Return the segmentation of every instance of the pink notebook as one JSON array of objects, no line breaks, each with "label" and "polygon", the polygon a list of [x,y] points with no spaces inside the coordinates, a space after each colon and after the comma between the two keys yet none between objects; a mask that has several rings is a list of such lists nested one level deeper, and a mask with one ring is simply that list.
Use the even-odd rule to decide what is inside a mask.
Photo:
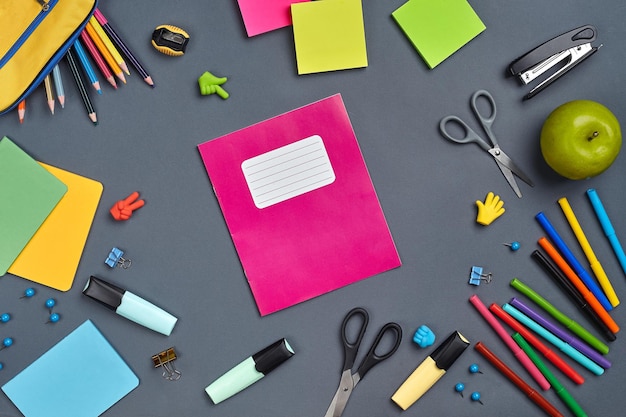
[{"label": "pink notebook", "polygon": [[401,262],[371,180],[341,96],[338,94],[201,144],[198,147],[259,310],[262,316],[269,314],[358,281],[400,266]]}]

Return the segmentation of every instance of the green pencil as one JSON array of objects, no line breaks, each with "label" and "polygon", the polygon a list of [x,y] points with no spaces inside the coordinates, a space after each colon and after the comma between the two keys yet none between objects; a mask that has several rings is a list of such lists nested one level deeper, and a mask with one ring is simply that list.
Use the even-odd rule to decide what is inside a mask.
[{"label": "green pencil", "polygon": [[573,413],[577,417],[587,417],[586,413],[566,389],[558,380],[542,361],[537,354],[528,343],[520,334],[516,332],[512,336],[516,343],[518,344],[549,382],[556,393],[565,404]]},{"label": "green pencil", "polygon": [[592,347],[605,356],[609,351],[609,347],[575,321],[560,311],[544,298],[535,291],[529,286],[517,278],[514,278],[510,283],[511,286],[521,293],[529,298],[535,303],[567,328],[586,342]]}]

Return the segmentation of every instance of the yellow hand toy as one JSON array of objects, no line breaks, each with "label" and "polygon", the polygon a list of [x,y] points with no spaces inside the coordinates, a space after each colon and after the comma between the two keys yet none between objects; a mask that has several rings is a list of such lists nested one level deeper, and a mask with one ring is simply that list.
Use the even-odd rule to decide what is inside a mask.
[{"label": "yellow hand toy", "polygon": [[494,195],[493,192],[489,192],[486,197],[484,203],[481,201],[476,201],[476,205],[478,206],[478,214],[476,219],[477,223],[481,224],[485,226],[489,225],[496,219],[502,215],[506,211],[503,207],[504,203],[498,195]]}]

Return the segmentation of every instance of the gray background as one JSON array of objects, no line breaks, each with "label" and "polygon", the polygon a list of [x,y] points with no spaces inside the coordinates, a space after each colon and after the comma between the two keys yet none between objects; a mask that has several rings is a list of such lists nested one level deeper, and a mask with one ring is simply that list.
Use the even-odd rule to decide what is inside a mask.
[{"label": "gray background", "polygon": [[[626,236],[623,153],[608,171],[587,181],[568,181],[555,174],[541,159],[538,140],[542,123],[551,110],[570,99],[593,99],[606,105],[622,120],[626,120],[624,93],[624,50],[626,4],[619,0],[593,2],[578,0],[475,1],[470,2],[488,29],[432,71],[428,69],[390,16],[405,0],[363,1],[369,67],[362,69],[297,76],[292,29],[286,28],[248,39],[235,0],[153,2],[144,0],[130,2],[103,0],[99,6],[153,76],[157,88],[149,89],[135,72],[116,92],[102,80],[104,95],[92,97],[101,124],[91,125],[63,61],[67,106],[51,117],[41,88],[30,96],[25,124],[19,126],[16,111],[0,118],[0,129],[36,159],[103,182],[104,191],[72,290],[62,293],[34,284],[39,293],[31,300],[18,299],[30,282],[7,274],[0,281],[0,310],[13,313],[13,321],[0,325],[0,337],[13,336],[15,345],[0,352],[2,385],[88,318],[92,320],[141,379],[140,386],[106,412],[105,416],[323,416],[337,386],[342,358],[338,329],[345,312],[358,305],[370,311],[370,329],[364,341],[368,346],[380,324],[396,320],[406,332],[398,354],[369,373],[353,394],[343,416],[420,415],[541,415],[541,411],[470,348],[426,396],[404,413],[388,398],[432,349],[420,350],[410,339],[420,324],[430,325],[440,341],[457,328],[473,342],[482,340],[527,380],[531,380],[470,304],[467,297],[477,292],[485,303],[504,303],[517,293],[507,284],[514,276],[526,281],[587,327],[588,322],[529,257],[543,233],[533,216],[544,210],[582,261],[581,252],[555,201],[567,196],[619,295],[626,298],[626,281],[585,196],[586,188],[597,188],[619,234]],[[263,318],[258,313],[196,146],[200,143],[337,93],[342,95],[403,263],[401,267]],[[509,62],[545,40],[583,24],[594,24],[604,45],[600,52],[528,103],[520,100],[528,89],[504,74]],[[473,122],[468,98],[476,89],[489,89],[499,105],[495,131],[502,147],[536,181],[533,189],[520,182],[523,198],[517,199],[491,159],[475,146],[456,147],[439,136],[437,124],[444,115],[456,114]],[[169,338],[123,319],[81,295],[82,286],[91,273],[110,280],[152,301],[180,318]],[[285,336],[298,353],[264,380],[219,405],[212,405],[203,388],[247,356]],[[576,387],[558,371],[557,375],[590,415],[613,415],[626,407],[623,391],[626,346],[619,335],[608,356],[614,366],[598,378],[574,363],[587,382]],[[165,22],[188,30],[192,38],[185,56],[176,59],[159,54],[148,43],[154,27]],[[502,196],[507,212],[487,228],[476,224],[475,200],[482,200],[489,190]],[[174,345],[183,379],[175,383],[165,381],[151,363],[150,356]],[[206,70],[230,78],[224,87],[232,95],[228,100],[199,95],[196,78]],[[136,189],[147,202],[128,222],[114,222],[107,209]],[[110,270],[102,262],[113,245],[124,249],[134,265],[128,270]],[[494,276],[491,285],[469,286],[467,280],[471,265],[482,266]],[[45,325],[45,298],[56,297],[62,321]],[[20,414],[4,395],[0,395],[0,414],[16,417]],[[566,415],[570,413],[552,391],[542,393]],[[619,325],[626,323],[623,305],[611,313]],[[459,380],[467,384],[465,399],[452,390]],[[485,374],[469,375],[468,365],[477,361]],[[471,391],[481,391],[484,406],[469,400]],[[516,240],[523,246],[513,253],[502,244]]]}]

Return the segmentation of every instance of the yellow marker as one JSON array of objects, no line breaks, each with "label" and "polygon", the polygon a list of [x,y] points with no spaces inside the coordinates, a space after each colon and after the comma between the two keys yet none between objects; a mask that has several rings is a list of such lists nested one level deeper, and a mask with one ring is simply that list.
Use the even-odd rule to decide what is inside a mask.
[{"label": "yellow marker", "polygon": [[106,33],[100,24],[94,16],[92,16],[89,21],[98,36],[103,42],[106,48],[111,54],[116,62],[124,72],[128,75],[130,75],[129,69],[125,62],[123,58]]},{"label": "yellow marker", "polygon": [[558,202],[586,257],[589,263],[591,268],[604,292],[612,306],[616,307],[620,302],[602,266],[598,260],[585,235],[566,197],[562,197]]}]

